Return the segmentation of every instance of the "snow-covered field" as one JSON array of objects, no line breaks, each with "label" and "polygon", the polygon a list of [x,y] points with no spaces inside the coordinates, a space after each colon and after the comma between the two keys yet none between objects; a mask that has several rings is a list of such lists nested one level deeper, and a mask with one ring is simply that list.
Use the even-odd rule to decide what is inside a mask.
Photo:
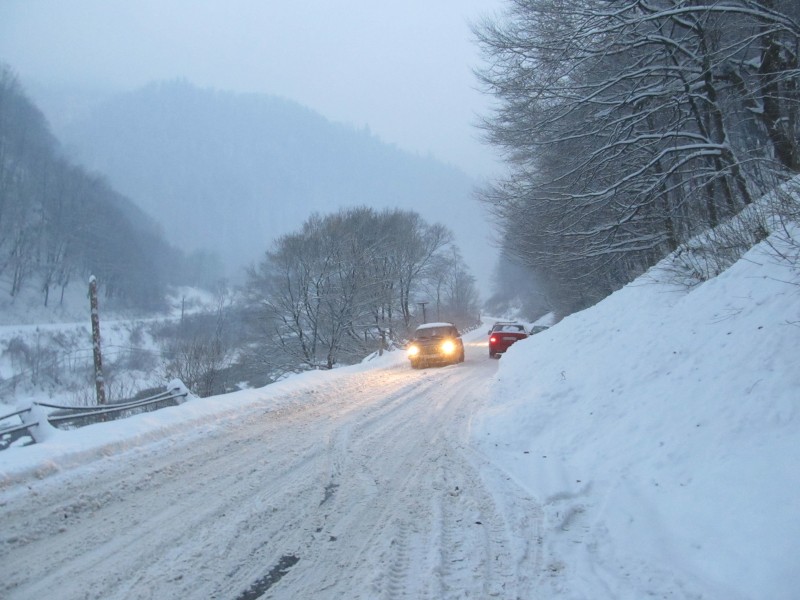
[{"label": "snow-covered field", "polygon": [[0,452],[0,598],[516,598],[615,599],[665,598],[796,599],[800,588],[800,414],[800,277],[761,245],[719,277],[689,289],[667,283],[671,275],[658,268],[589,310],[570,316],[547,331],[515,345],[500,361],[489,360],[483,329],[468,334],[466,363],[414,372],[397,353],[353,367],[299,376],[265,388],[188,402],[179,407],[55,435],[43,444]]},{"label": "snow-covered field", "polygon": [[[85,286],[75,283],[69,287],[63,304],[44,308],[40,295],[29,290],[10,301],[4,281],[0,280],[0,415],[12,412],[17,405],[26,405],[34,400],[79,406],[94,403],[93,352],[89,304]],[[168,310],[160,315],[135,316],[124,312],[110,310],[101,303],[100,309],[102,346],[107,397],[116,401],[129,399],[141,390],[161,387],[166,382],[159,367],[162,362],[161,349],[151,335],[153,326],[180,319],[182,309],[189,314],[211,309],[216,305],[212,294],[189,288],[177,288],[168,300]]]}]

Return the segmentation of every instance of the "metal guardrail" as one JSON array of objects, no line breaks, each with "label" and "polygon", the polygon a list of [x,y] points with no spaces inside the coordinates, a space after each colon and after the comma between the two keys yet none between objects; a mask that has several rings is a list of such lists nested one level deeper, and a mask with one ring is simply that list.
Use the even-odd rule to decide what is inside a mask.
[{"label": "metal guardrail", "polygon": [[19,416],[22,423],[0,428],[0,450],[7,449],[12,443],[27,435],[36,440],[30,429],[39,425],[40,421],[26,421],[22,416],[32,411],[34,406],[46,408],[54,410],[46,416],[48,424],[61,429],[72,429],[110,420],[115,420],[166,407],[179,405],[189,394],[188,388],[181,385],[147,398],[132,401],[101,406],[82,407],[58,405],[44,402],[34,402],[31,406],[0,416],[0,422]]},{"label": "metal guardrail", "polygon": [[12,434],[23,431],[27,431],[31,424],[22,423],[22,424],[15,426],[8,427],[0,430],[0,437],[7,435]]},{"label": "metal guardrail", "polygon": [[31,406],[5,415],[0,416],[0,422],[19,416],[22,424],[0,427],[0,450],[5,449],[20,438],[31,434],[28,430],[31,424],[22,419],[22,415],[31,411]]}]

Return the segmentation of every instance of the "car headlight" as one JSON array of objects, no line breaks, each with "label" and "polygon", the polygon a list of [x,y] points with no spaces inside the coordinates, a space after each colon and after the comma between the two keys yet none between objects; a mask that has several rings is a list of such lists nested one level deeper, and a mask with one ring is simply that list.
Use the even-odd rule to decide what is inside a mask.
[{"label": "car headlight", "polygon": [[442,352],[446,354],[451,354],[455,352],[456,347],[455,343],[451,340],[447,340],[442,343],[441,348]]},{"label": "car headlight", "polygon": [[411,357],[418,355],[420,351],[419,347],[415,345],[412,345],[407,348],[407,354],[410,358]]}]

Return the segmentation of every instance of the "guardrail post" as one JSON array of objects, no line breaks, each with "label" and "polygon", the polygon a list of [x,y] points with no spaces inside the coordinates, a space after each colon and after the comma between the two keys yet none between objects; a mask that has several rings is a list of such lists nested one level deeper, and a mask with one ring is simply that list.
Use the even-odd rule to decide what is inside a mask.
[{"label": "guardrail post", "polygon": [[47,418],[47,411],[36,403],[32,403],[30,409],[20,415],[23,424],[27,425],[32,438],[37,443],[41,443],[51,436],[56,430],[49,422]]},{"label": "guardrail post", "polygon": [[181,380],[176,378],[170,381],[167,386],[167,391],[181,398],[179,399],[176,398],[176,402],[180,404],[191,398],[195,397],[194,396],[186,385]]}]

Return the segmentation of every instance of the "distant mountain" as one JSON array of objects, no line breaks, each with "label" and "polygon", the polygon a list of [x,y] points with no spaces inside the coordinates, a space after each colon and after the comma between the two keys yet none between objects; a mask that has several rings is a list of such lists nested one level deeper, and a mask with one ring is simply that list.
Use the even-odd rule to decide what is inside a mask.
[{"label": "distant mountain", "polygon": [[152,84],[140,90],[111,97],[62,130],[63,142],[83,163],[105,175],[113,185],[161,222],[169,239],[187,251],[211,250],[219,254],[233,276],[239,274],[242,266],[256,262],[276,237],[297,229],[312,212],[328,213],[345,206],[395,207],[418,211],[427,221],[444,223],[454,231],[466,261],[479,278],[488,274],[493,264],[479,206],[472,196],[473,181],[458,169],[407,153],[374,137],[369,131],[334,123],[291,101],[267,95],[237,94],[198,88],[182,81]]}]

